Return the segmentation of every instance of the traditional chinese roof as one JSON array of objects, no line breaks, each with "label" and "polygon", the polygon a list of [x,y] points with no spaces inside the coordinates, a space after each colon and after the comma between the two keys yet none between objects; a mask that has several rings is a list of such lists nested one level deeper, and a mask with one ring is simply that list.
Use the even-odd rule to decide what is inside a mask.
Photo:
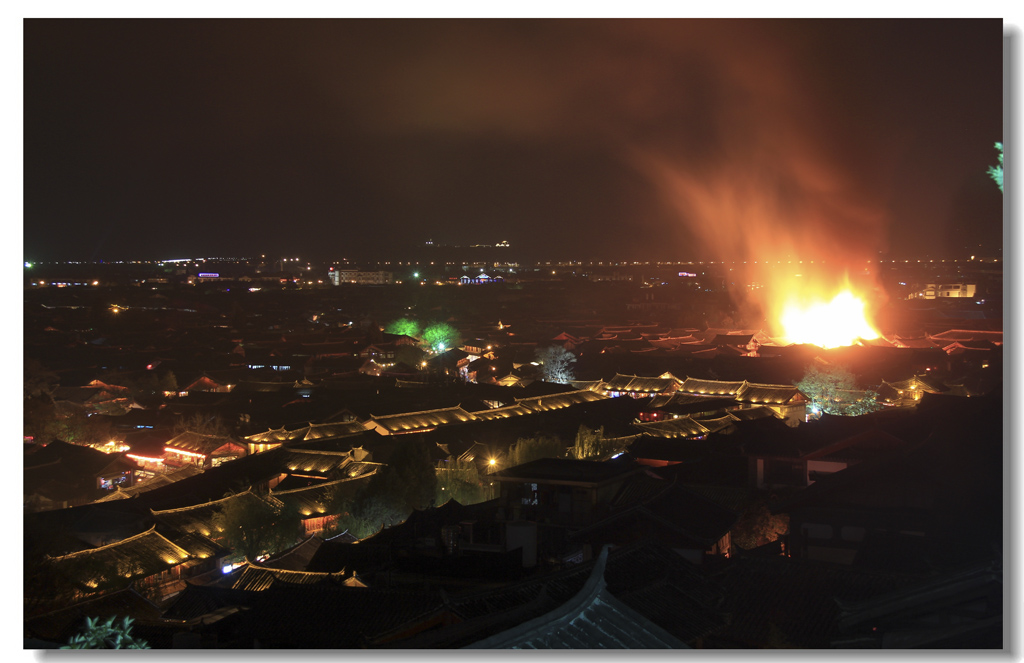
[{"label": "traditional chinese roof", "polygon": [[929,338],[903,338],[896,336],[891,339],[893,344],[899,348],[926,349],[932,349],[941,347],[944,344],[938,341],[934,341]]},{"label": "traditional chinese roof", "polygon": [[495,589],[490,589],[449,597],[446,602],[451,611],[463,620],[451,626],[422,632],[412,638],[396,641],[392,646],[407,648],[452,648],[465,647],[522,625],[538,617],[558,610],[577,597],[595,575],[603,580],[609,593],[640,616],[634,624],[642,634],[648,623],[653,623],[684,643],[693,643],[722,627],[725,619],[715,607],[722,597],[699,569],[663,544],[649,540],[617,547],[609,552],[603,571],[594,572],[598,560],[590,560],[554,573],[541,575]]},{"label": "traditional chinese roof", "polygon": [[376,470],[358,476],[320,483],[308,487],[277,491],[272,490],[270,494],[284,503],[295,505],[303,516],[311,516],[326,513],[326,508],[332,500],[336,498],[339,492],[353,498],[358,490],[363,487]]},{"label": "traditional chinese roof", "polygon": [[65,643],[82,628],[87,617],[105,619],[112,616],[133,618],[136,622],[143,621],[156,621],[160,619],[162,611],[159,607],[137,592],[132,585],[114,592],[109,593],[25,620],[25,628],[26,634],[45,641],[56,643]]},{"label": "traditional chinese roof", "polygon": [[244,452],[245,448],[238,442],[228,437],[196,433],[188,431],[174,437],[167,442],[166,446],[176,450],[186,451],[192,453],[202,454],[208,456],[221,449],[230,449]]},{"label": "traditional chinese roof", "polygon": [[312,473],[326,476],[348,465],[354,461],[350,451],[335,451],[294,448],[288,448],[284,460],[284,467],[289,471],[303,474]]},{"label": "traditional chinese roof", "polygon": [[302,438],[308,430],[308,426],[291,430],[287,430],[283,428],[271,429],[264,432],[248,436],[243,439],[251,443],[268,443],[273,444],[278,443],[282,443]]},{"label": "traditional chinese roof", "polygon": [[[182,563],[193,557],[185,548],[176,545],[155,531],[155,525],[147,531],[111,544],[51,558],[58,568],[74,569],[79,568],[71,563],[86,560],[126,579],[150,576]],[[78,582],[88,585],[96,581],[92,578],[73,578]]]},{"label": "traditional chinese roof", "polygon": [[645,434],[657,437],[670,438],[687,438],[698,437],[708,434],[711,430],[689,416],[662,421],[637,423],[633,425]]},{"label": "traditional chinese roof", "polygon": [[577,594],[552,611],[467,646],[471,649],[668,649],[689,648],[686,644],[616,598],[609,590],[604,577],[609,547],[605,546],[587,581]]},{"label": "traditional chinese roof", "polygon": [[949,330],[938,334],[929,334],[927,337],[937,342],[940,345],[945,345],[950,342],[961,341],[988,341],[996,345],[1001,345],[1003,341],[1003,331],[953,330]]},{"label": "traditional chinese roof", "polygon": [[327,581],[341,580],[344,576],[344,571],[336,574],[278,569],[259,565],[247,560],[239,572],[230,589],[253,591],[263,591],[269,588],[276,580],[294,585],[309,585]]},{"label": "traditional chinese roof", "polygon": [[300,571],[305,571],[314,555],[325,540],[319,535],[313,535],[292,547],[271,557],[262,563],[263,567],[283,570]]},{"label": "traditional chinese roof", "polygon": [[115,491],[95,501],[102,502],[133,498],[138,495],[170,484],[183,479],[202,473],[203,469],[191,464],[167,473],[158,474],[153,477],[135,485],[127,488],[116,487]]},{"label": "traditional chinese roof", "polygon": [[461,406],[416,412],[381,416],[371,415],[371,419],[367,423],[367,428],[383,429],[388,434],[398,434],[429,430],[439,426],[468,422],[476,419],[474,415],[464,410]]},{"label": "traditional chinese roof", "polygon": [[693,394],[727,396],[735,396],[744,384],[744,381],[733,382],[729,381],[705,380],[697,379],[688,377],[680,387],[680,391]]},{"label": "traditional chinese roof", "polygon": [[751,383],[744,381],[743,385],[737,392],[735,397],[737,401],[748,403],[784,404],[807,400],[794,385],[778,385]]},{"label": "traditional chinese roof", "polygon": [[694,420],[710,432],[727,432],[734,424],[737,419],[730,412],[720,417],[708,419]]},{"label": "traditional chinese roof", "polygon": [[514,417],[532,413],[534,411],[520,404],[514,404],[508,406],[478,411],[473,413],[476,419],[484,421]]},{"label": "traditional chinese roof", "polygon": [[883,382],[899,392],[904,392],[912,390],[919,390],[931,393],[941,393],[947,391],[946,387],[936,381],[915,375],[906,380],[891,382]]},{"label": "traditional chinese roof", "polygon": [[526,398],[516,399],[516,403],[535,412],[539,412],[564,408],[576,404],[597,401],[606,398],[592,391],[582,390]]},{"label": "traditional chinese roof", "polygon": [[213,532],[213,517],[230,501],[239,501],[256,506],[261,502],[267,501],[248,490],[247,491],[206,503],[174,509],[160,510],[151,510],[153,517],[166,525],[185,532],[198,532],[204,536],[211,536]]},{"label": "traditional chinese roof", "polygon": [[757,419],[772,417],[780,419],[784,418],[774,410],[767,406],[762,405],[743,409],[730,410],[728,414],[735,420],[740,421],[749,421]]}]

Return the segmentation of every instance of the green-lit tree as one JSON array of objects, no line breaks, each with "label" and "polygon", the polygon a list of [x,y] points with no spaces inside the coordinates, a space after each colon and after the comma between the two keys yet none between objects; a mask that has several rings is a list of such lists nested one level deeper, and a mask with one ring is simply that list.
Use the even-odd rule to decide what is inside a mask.
[{"label": "green-lit tree", "polygon": [[541,364],[544,381],[562,384],[567,384],[574,379],[572,365],[578,360],[573,353],[558,345],[553,345],[535,350],[536,361]]},{"label": "green-lit tree", "polygon": [[855,416],[868,413],[879,409],[876,392],[868,390],[859,399],[851,400],[851,393],[858,393],[855,376],[848,370],[840,366],[830,366],[822,367],[811,365],[800,382],[796,384],[797,389],[811,399],[812,405],[820,412],[836,415]]},{"label": "green-lit tree", "polygon": [[1001,142],[996,142],[995,147],[999,152],[998,160],[1000,165],[996,166],[990,166],[987,171],[989,175],[997,184],[1001,192],[1004,192],[1003,183],[1003,146]]},{"label": "green-lit tree", "polygon": [[422,331],[421,342],[430,352],[443,352],[448,349],[457,348],[462,342],[460,332],[446,322],[438,322],[429,325]]},{"label": "green-lit tree", "polygon": [[420,330],[420,325],[417,321],[406,318],[399,318],[388,323],[385,328],[385,333],[403,335],[411,337],[418,337]]}]

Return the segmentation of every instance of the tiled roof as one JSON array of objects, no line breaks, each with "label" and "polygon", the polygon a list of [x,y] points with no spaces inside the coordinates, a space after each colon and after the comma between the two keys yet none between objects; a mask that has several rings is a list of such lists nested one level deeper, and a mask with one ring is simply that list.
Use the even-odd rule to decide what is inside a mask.
[{"label": "tiled roof", "polygon": [[603,386],[604,391],[643,393],[661,393],[679,384],[673,377],[640,377],[633,375],[616,374],[613,378],[605,382]]},{"label": "tiled roof", "polygon": [[688,416],[662,421],[637,423],[633,425],[645,434],[657,437],[674,438],[686,438],[703,436],[709,433],[710,429]]},{"label": "tiled roof", "polygon": [[304,427],[288,431],[283,428],[273,429],[245,437],[244,439],[251,443],[282,443],[297,439],[301,439],[308,431],[308,427]]},{"label": "tiled roof", "polygon": [[737,418],[730,413],[723,416],[715,418],[694,420],[710,432],[727,432],[733,425]]},{"label": "tiled roof", "polygon": [[744,381],[728,381],[706,380],[697,379],[688,377],[680,387],[680,391],[694,394],[711,395],[722,395],[735,396],[744,384]]},{"label": "tiled roof", "polygon": [[158,474],[151,478],[128,488],[118,488],[113,492],[95,502],[101,502],[132,498],[139,494],[162,487],[183,479],[202,473],[203,469],[191,464],[167,473]]},{"label": "tiled roof", "polygon": [[452,407],[426,411],[380,416],[371,415],[371,419],[367,423],[368,427],[380,427],[391,433],[405,433],[426,430],[439,426],[461,423],[475,420],[475,416],[460,407]]},{"label": "tiled roof", "polygon": [[192,432],[185,432],[176,436],[168,441],[166,446],[180,450],[209,455],[218,449],[226,445],[233,445],[241,447],[238,442],[228,437],[201,434]]},{"label": "tiled roof", "polygon": [[305,473],[328,474],[346,466],[352,462],[352,454],[348,451],[333,451],[304,449],[291,447],[287,449],[284,461],[284,468],[292,472]]},{"label": "tiled roof", "polygon": [[335,580],[343,579],[344,572],[335,574],[300,571],[270,568],[247,560],[230,587],[236,590],[263,591],[269,588],[276,581],[280,581],[295,585],[306,585]]},{"label": "tiled roof", "polygon": [[543,615],[467,646],[471,649],[654,649],[689,648],[683,642],[619,600],[609,591],[604,576],[609,547],[604,547],[587,581],[577,594],[556,609]]},{"label": "tiled roof", "polygon": [[187,532],[197,532],[205,536],[213,536],[213,518],[224,506],[228,501],[240,501],[255,506],[260,502],[266,501],[248,490],[247,491],[209,502],[186,507],[156,511],[152,511],[153,517],[165,524],[176,529]]},{"label": "tiled roof", "polygon": [[305,441],[340,437],[353,434],[367,431],[369,429],[363,424],[357,421],[347,422],[312,424],[306,429],[306,433],[303,439]]},{"label": "tiled roof", "polygon": [[285,570],[298,571],[305,571],[313,557],[324,541],[321,536],[313,535],[292,547],[275,555],[262,563],[262,567]]},{"label": "tiled roof", "polygon": [[783,385],[761,384],[744,382],[742,388],[737,392],[735,397],[737,401],[748,403],[761,403],[786,404],[803,397],[794,385]]},{"label": "tiled roof", "polygon": [[48,642],[65,643],[82,628],[86,617],[106,619],[111,616],[130,617],[137,621],[155,621],[161,618],[161,609],[130,586],[126,588],[68,606],[58,610],[25,620],[25,634]]},{"label": "tiled roof", "polygon": [[348,477],[338,480],[320,483],[312,486],[282,491],[270,491],[272,496],[287,504],[294,504],[302,515],[309,516],[318,513],[323,514],[327,505],[341,493],[353,498],[357,491],[364,486],[371,476],[375,475],[375,470],[353,478]]},{"label": "tiled roof", "polygon": [[[58,569],[64,568],[70,571],[82,568],[74,563],[86,560],[126,578],[147,577],[183,563],[192,557],[187,550],[173,543],[155,531],[155,525],[147,531],[108,545],[71,553],[52,559]],[[73,578],[78,582],[86,585],[96,581],[92,578]]]},{"label": "tiled roof", "polygon": [[[603,575],[609,593],[623,604],[684,643],[690,643],[721,628],[724,622],[715,606],[721,599],[720,592],[698,568],[665,546],[654,541],[645,541],[616,548],[609,553]],[[501,632],[565,604],[578,594],[593,575],[596,559],[554,573],[532,578],[504,587],[473,592],[448,598],[451,610],[466,621],[451,626],[422,634],[412,639],[397,642],[395,646],[442,648],[464,647]]]},{"label": "tiled roof", "polygon": [[478,411],[473,413],[476,420],[488,421],[496,419],[508,418],[532,413],[532,410],[520,404],[514,404],[508,406]]},{"label": "tiled roof", "polygon": [[516,399],[516,403],[535,412],[540,412],[568,407],[576,404],[597,401],[606,398],[594,392],[587,390],[574,391],[526,398]]},{"label": "tiled roof", "polygon": [[933,339],[943,345],[953,341],[989,341],[1000,346],[1003,341],[1003,331],[952,330],[948,331],[936,334],[929,334],[928,338]]},{"label": "tiled roof", "polygon": [[730,410],[728,415],[739,421],[749,421],[764,418],[781,418],[779,414],[767,406],[756,406],[749,408]]}]

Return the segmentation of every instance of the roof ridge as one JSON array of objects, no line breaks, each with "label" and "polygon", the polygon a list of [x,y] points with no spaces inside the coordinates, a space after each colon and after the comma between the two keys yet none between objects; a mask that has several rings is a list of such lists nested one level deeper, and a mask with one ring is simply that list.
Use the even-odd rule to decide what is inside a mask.
[{"label": "roof ridge", "polygon": [[140,533],[124,539],[97,547],[70,553],[57,557],[45,556],[50,559],[57,561],[75,556],[82,555],[112,548],[143,537],[151,533],[154,534],[171,546],[182,553],[183,561],[193,557],[191,553],[182,548],[159,533],[155,531],[157,525],[154,523],[149,529]]},{"label": "roof ridge", "polygon": [[165,514],[181,512],[205,507],[234,498],[238,497],[245,494],[250,493],[257,497],[251,490],[251,486],[245,490],[245,491],[226,496],[218,499],[195,505],[157,511],[151,508],[150,511],[152,515]]}]

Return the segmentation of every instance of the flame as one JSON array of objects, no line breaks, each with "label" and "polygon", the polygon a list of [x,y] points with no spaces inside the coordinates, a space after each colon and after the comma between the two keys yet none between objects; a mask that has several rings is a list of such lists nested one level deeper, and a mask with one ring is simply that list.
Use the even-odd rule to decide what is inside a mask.
[{"label": "flame", "polygon": [[815,301],[803,306],[791,300],[785,307],[780,318],[784,338],[793,343],[806,343],[816,345],[825,349],[851,345],[859,339],[869,340],[879,338],[880,334],[868,321],[865,315],[865,302],[848,289],[840,291],[830,302]]}]

